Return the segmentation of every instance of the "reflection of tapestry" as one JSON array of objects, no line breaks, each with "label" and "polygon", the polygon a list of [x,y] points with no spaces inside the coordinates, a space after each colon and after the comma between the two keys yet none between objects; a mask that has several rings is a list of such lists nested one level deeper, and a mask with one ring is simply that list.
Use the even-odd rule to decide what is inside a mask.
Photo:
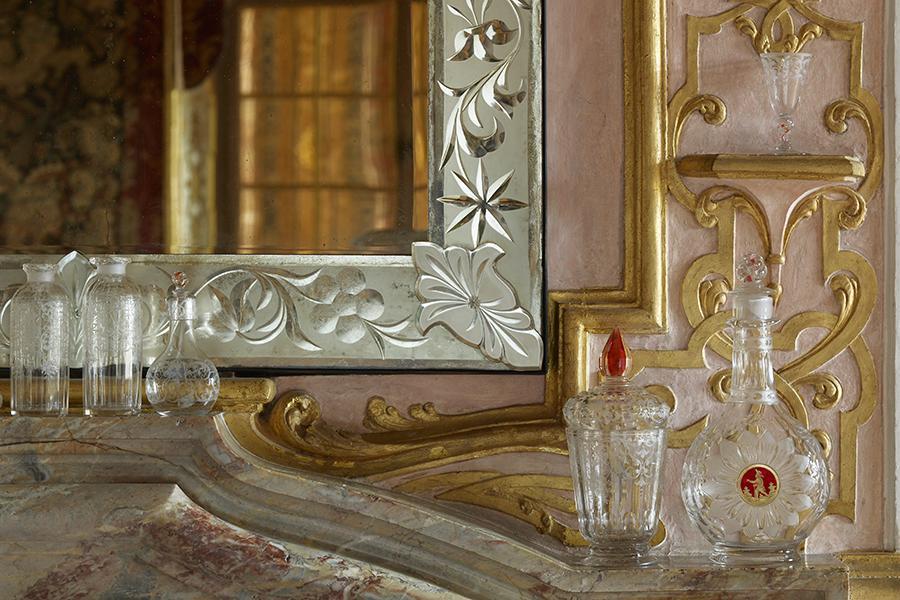
[{"label": "reflection of tapestry", "polygon": [[90,251],[91,245],[105,241],[115,248],[125,239],[139,244],[159,240],[161,219],[163,142],[161,2],[138,0],[93,0],[75,3],[62,0],[5,0],[0,8],[0,102],[0,245],[11,250],[38,245],[53,249],[75,248]]}]

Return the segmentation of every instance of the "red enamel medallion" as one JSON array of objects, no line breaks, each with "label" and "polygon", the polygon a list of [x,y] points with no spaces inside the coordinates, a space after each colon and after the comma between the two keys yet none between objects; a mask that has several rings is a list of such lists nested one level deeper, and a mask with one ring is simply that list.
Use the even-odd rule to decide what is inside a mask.
[{"label": "red enamel medallion", "polygon": [[766,505],[773,501],[779,492],[779,481],[776,473],[768,465],[757,464],[746,468],[741,474],[738,483],[742,498],[751,505]]}]

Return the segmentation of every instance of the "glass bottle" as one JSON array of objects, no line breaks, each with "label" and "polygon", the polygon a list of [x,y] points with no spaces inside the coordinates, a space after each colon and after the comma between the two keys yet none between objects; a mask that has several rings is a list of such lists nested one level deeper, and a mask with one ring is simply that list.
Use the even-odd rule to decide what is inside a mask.
[{"label": "glass bottle", "polygon": [[178,272],[172,276],[173,285],[169,287],[167,305],[170,321],[169,339],[165,349],[149,368],[146,377],[146,389],[148,400],[157,412],[163,416],[206,415],[219,395],[219,377],[217,369],[196,343],[193,325],[196,313],[196,299],[185,290],[188,280],[184,273]]},{"label": "glass bottle", "polygon": [[649,543],[658,526],[662,462],[667,438],[666,427],[671,408],[656,396],[633,384],[624,376],[628,366],[628,351],[617,328],[610,337],[604,350],[601,367],[604,378],[601,384],[568,400],[564,408],[568,445],[580,530],[590,545],[590,553],[586,560],[588,564],[650,565],[654,562],[649,553]]},{"label": "glass bottle", "polygon": [[796,561],[800,558],[800,546],[824,513],[829,495],[829,476],[821,444],[789,412],[779,398],[775,388],[771,353],[774,304],[771,289],[762,285],[768,271],[762,258],[752,254],[744,257],[737,271],[737,286],[732,294],[734,316],[730,323],[733,341],[733,365],[730,388],[722,416],[696,438],[687,453],[682,475],[682,496],[689,516],[713,545],[712,560],[720,564],[766,564]]},{"label": "glass bottle", "polygon": [[130,260],[123,257],[99,257],[91,260],[98,270],[85,295],[82,319],[84,334],[83,382],[85,415],[133,415],[140,413],[142,392],[141,381],[143,328],[142,323],[143,306],[140,288],[126,276],[126,269]]},{"label": "glass bottle", "polygon": [[58,273],[57,264],[25,264],[26,283],[15,292],[10,305],[10,334],[11,414],[34,416],[62,416],[68,412],[69,350],[71,307],[69,296],[56,279]]}]

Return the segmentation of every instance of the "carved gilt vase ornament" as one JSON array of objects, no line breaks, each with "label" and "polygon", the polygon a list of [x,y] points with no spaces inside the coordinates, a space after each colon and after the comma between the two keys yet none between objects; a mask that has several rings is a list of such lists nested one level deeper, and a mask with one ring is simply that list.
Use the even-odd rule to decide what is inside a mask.
[{"label": "carved gilt vase ornament", "polygon": [[590,552],[585,561],[589,564],[635,564],[643,566],[654,563],[649,544],[658,526],[662,461],[666,443],[666,428],[670,410],[667,404],[643,388],[632,384],[625,376],[629,363],[629,353],[617,328],[610,336],[603,353],[601,368],[604,378],[599,386],[570,398],[564,408],[568,446],[581,533],[590,544]]},{"label": "carved gilt vase ornament", "polygon": [[772,361],[773,291],[762,284],[768,273],[763,258],[751,254],[744,257],[738,269],[736,290],[732,294],[735,314],[730,322],[733,341],[733,364],[730,387],[724,412],[717,422],[707,427],[692,443],[685,459],[682,481],[683,500],[689,516],[714,547],[711,559],[722,564],[760,564],[796,561],[800,555],[800,546],[825,512],[829,494],[829,476],[822,446],[789,412],[780,401],[776,390]]}]

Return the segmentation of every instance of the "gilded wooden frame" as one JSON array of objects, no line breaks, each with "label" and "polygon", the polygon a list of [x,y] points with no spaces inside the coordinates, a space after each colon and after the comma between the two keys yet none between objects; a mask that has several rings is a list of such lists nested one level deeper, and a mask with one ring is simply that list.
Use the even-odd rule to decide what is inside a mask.
[{"label": "gilded wooden frame", "polygon": [[[272,403],[256,420],[226,414],[227,427],[243,446],[256,455],[279,464],[345,476],[384,479],[478,457],[517,451],[566,454],[565,439],[560,412],[565,397],[586,384],[587,341],[592,333],[602,332],[613,319],[633,331],[660,332],[665,329],[665,224],[663,171],[665,118],[664,1],[629,0],[623,3],[626,136],[626,262],[622,288],[551,292],[548,314],[549,357],[545,401],[538,405],[519,405],[455,415],[442,415],[429,403],[413,405],[405,416],[381,397],[371,398],[361,419],[367,433],[342,431],[321,420],[317,399],[302,391],[286,393]],[[520,516],[536,523],[542,518],[539,510]],[[567,484],[553,480],[550,485]],[[576,538],[571,532],[559,534]]]}]

